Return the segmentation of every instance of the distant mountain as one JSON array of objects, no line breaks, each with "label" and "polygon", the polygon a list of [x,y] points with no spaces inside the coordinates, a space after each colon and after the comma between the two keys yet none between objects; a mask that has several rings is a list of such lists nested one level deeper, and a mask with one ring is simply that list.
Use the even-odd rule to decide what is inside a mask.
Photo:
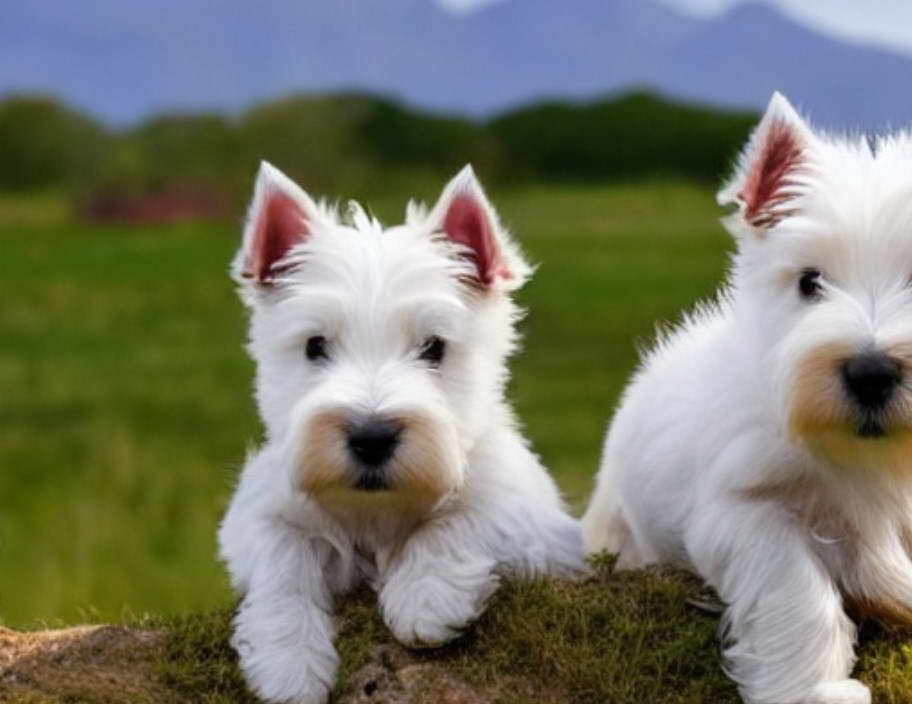
[{"label": "distant mountain", "polygon": [[781,91],[808,112],[816,123],[845,128],[877,128],[901,126],[912,123],[912,93],[901,88],[912,82],[912,57],[839,42],[790,21],[768,6],[757,3],[739,6],[716,21],[707,23],[665,53],[666,74],[655,85],[675,95],[728,105],[760,106],[775,89]]},{"label": "distant mountain", "polygon": [[826,126],[871,128],[912,122],[912,57],[836,41],[794,23],[766,5],[747,3],[714,20],[699,20],[648,0],[503,0],[471,14],[451,15],[429,0],[159,0],[153,3],[126,3],[121,0],[82,0],[78,3],[3,3],[0,7],[0,92],[20,90],[51,92],[114,123],[128,123],[161,109],[240,109],[260,99],[298,91],[361,89],[388,94],[427,108],[482,116],[545,97],[582,98],[648,85],[672,96],[735,107],[762,107],[774,89],[780,89]]}]

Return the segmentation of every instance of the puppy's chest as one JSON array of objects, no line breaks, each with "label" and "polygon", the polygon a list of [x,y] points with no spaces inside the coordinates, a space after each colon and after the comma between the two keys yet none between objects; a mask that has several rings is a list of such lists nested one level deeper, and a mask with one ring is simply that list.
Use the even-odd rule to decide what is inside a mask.
[{"label": "puppy's chest", "polygon": [[[793,516],[804,525],[811,545],[842,593],[846,611],[857,620],[870,618],[893,626],[912,627],[912,562],[909,549],[912,531],[908,525],[873,511],[860,524],[849,519],[845,508],[817,498],[787,506]],[[908,582],[899,589],[896,581]]]},{"label": "puppy's chest", "polygon": [[419,524],[417,520],[400,516],[394,518],[381,516],[351,521],[346,525],[347,532],[355,562],[358,582],[365,582],[373,586],[377,584],[387,570],[401,553],[404,546]]},{"label": "puppy's chest", "polygon": [[817,482],[804,479],[754,486],[743,493],[749,501],[777,505],[806,533],[811,544],[820,548],[827,553],[839,553],[852,543],[858,532],[847,518],[846,513],[838,502],[833,501]]}]

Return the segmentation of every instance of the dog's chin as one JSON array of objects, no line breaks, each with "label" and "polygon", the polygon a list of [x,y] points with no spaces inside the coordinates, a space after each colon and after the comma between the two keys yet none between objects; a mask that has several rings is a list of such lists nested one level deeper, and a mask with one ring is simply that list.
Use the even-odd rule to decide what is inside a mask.
[{"label": "dog's chin", "polygon": [[840,370],[851,351],[838,344],[816,348],[793,369],[790,377],[787,414],[789,437],[824,462],[847,472],[873,473],[912,476],[912,400],[899,393],[885,408],[874,410],[866,409],[848,399]]},{"label": "dog's chin", "polygon": [[881,414],[847,413],[841,418],[804,418],[799,421],[793,418],[791,424],[792,437],[813,454],[827,463],[846,471],[883,473],[912,476],[912,425]]},{"label": "dog's chin", "polygon": [[431,510],[461,486],[461,469],[430,464],[417,466],[411,465],[396,457],[381,468],[365,467],[352,460],[329,465],[317,462],[315,456],[299,465],[297,479],[297,489],[327,508],[390,511],[405,511],[423,513]]},{"label": "dog's chin", "polygon": [[362,470],[352,483],[352,488],[354,491],[367,493],[390,492],[393,488],[388,478],[384,472],[366,471]]},{"label": "dog's chin", "polygon": [[298,488],[331,513],[405,513],[418,515],[430,512],[458,487],[454,485],[413,485],[387,476],[382,472],[365,472],[359,468],[351,468],[344,478],[330,484],[312,485],[305,483]]},{"label": "dog's chin", "polygon": [[865,413],[858,421],[855,425],[855,434],[859,439],[874,440],[880,439],[885,440],[889,439],[891,429],[885,420],[878,414],[869,414]]},{"label": "dog's chin", "polygon": [[397,447],[392,457],[380,467],[369,467],[358,462],[348,449],[345,432],[346,414],[324,413],[314,417],[303,428],[295,452],[297,458],[294,485],[298,491],[327,506],[392,509],[430,510],[458,489],[463,483],[465,458],[454,429],[450,425],[435,423],[419,416],[408,416],[404,439]]}]

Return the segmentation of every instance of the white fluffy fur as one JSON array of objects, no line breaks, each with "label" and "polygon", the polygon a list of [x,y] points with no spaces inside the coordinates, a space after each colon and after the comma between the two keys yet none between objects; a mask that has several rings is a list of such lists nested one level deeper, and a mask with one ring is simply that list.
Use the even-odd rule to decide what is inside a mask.
[{"label": "white fluffy fur", "polygon": [[[431,211],[410,203],[406,224],[386,229],[354,204],[345,218],[311,198],[271,166],[263,164],[245,236],[233,269],[251,313],[249,350],[257,364],[256,396],[266,431],[266,443],[249,457],[219,533],[220,551],[243,601],[235,620],[234,645],[251,688],[269,702],[323,703],[332,689],[339,658],[334,648],[333,598],[366,581],[378,592],[382,616],[398,640],[410,646],[430,646],[449,641],[480,614],[502,575],[573,575],[582,567],[582,541],[578,524],[565,513],[554,484],[520,434],[503,393],[507,376],[506,359],[514,348],[517,311],[508,293],[521,284],[530,271],[497,219],[469,167],[455,177]],[[338,423],[365,412],[405,418],[408,430],[389,467],[396,483],[391,491],[366,493],[349,488],[353,468]],[[276,280],[266,287],[243,277],[265,199],[277,191],[294,199],[304,214],[309,236],[291,249]],[[439,232],[448,204],[459,194],[469,194],[485,212],[512,278],[500,278],[489,287],[470,284],[475,270],[471,254]],[[446,339],[447,354],[438,370],[417,359],[422,344],[431,334]],[[330,359],[315,364],[304,356],[308,337],[326,336]]]},{"label": "white fluffy fur", "polygon": [[[856,629],[844,608],[851,604],[907,621],[912,613],[912,565],[908,552],[912,513],[912,287],[912,135],[904,133],[869,141],[861,137],[838,138],[815,133],[778,94],[747,148],[731,183],[720,192],[720,202],[738,207],[725,221],[738,243],[729,279],[716,301],[701,306],[645,356],[608,431],[597,486],[582,524],[587,550],[619,552],[620,567],[635,568],[656,562],[677,564],[695,571],[717,590],[727,607],[722,626],[725,665],[747,701],[756,704],[863,704],[871,701],[867,688],[851,677]],[[856,436],[856,411],[841,384],[839,366],[852,355],[871,349],[885,352],[901,362],[906,376],[885,416],[887,436],[874,439]],[[770,227],[751,227],[738,196],[760,153],[764,133],[775,122],[789,130],[802,148],[801,167],[793,173]],[[821,298],[811,302],[798,295],[798,278],[807,266],[823,271]]]}]

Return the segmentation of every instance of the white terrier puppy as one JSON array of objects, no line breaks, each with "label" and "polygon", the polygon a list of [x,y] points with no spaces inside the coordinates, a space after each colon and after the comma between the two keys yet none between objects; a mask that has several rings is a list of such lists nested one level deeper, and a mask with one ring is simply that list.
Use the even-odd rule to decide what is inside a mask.
[{"label": "white terrier puppy", "polygon": [[912,307],[912,133],[878,138],[834,138],[814,132],[778,93],[742,154],[734,177],[719,193],[718,202],[736,209],[724,222],[738,243],[729,280],[716,301],[699,307],[645,357],[609,429],[595,493],[582,523],[587,550],[619,552],[619,567],[634,568],[663,561],[693,569],[715,588],[727,606],[722,628],[725,665],[747,701],[757,704],[862,704],[870,701],[869,689],[851,677],[856,628],[847,614],[872,614],[909,623],[912,609]]},{"label": "white terrier puppy", "polygon": [[344,220],[331,207],[317,203],[273,166],[262,164],[241,247],[232,269],[251,314],[249,351],[257,364],[256,397],[266,431],[265,444],[249,457],[220,530],[220,553],[243,600],[235,620],[233,643],[250,686],[271,702],[324,702],[333,686],[339,657],[334,649],[333,598],[366,581],[377,590],[383,618],[397,639],[411,646],[434,646],[450,640],[481,613],[502,576],[573,575],[583,567],[582,536],[577,522],[565,513],[555,485],[520,434],[504,395],[506,360],[515,347],[517,310],[510,296],[531,272],[490,205],[469,166],[449,184],[432,210],[409,203],[405,225],[385,229],[354,203]]}]

